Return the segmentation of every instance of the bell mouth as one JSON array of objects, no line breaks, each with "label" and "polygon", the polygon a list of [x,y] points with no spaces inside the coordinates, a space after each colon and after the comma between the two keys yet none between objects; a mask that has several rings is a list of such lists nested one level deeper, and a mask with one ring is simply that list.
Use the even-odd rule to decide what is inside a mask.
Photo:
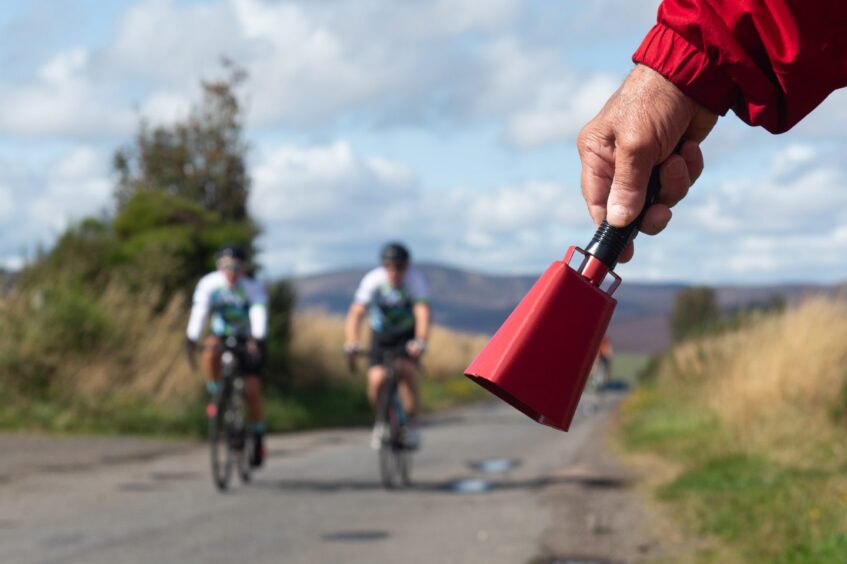
[{"label": "bell mouth", "polygon": [[533,420],[544,425],[563,431],[567,431],[569,427],[565,427],[555,421],[548,418],[490,380],[484,377],[470,373],[464,373],[467,377],[493,394]]}]

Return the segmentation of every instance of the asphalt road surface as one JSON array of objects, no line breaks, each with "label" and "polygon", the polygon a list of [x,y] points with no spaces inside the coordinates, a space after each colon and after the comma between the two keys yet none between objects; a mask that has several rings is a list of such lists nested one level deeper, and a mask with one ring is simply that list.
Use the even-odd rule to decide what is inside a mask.
[{"label": "asphalt road surface", "polygon": [[645,520],[625,477],[603,452],[601,437],[615,398],[607,398],[598,409],[583,409],[571,432],[564,434],[534,423],[499,402],[484,403],[428,418],[423,429],[423,449],[415,456],[412,488],[389,493],[380,486],[376,454],[368,448],[369,430],[361,429],[300,433],[270,437],[268,464],[247,487],[237,483],[224,495],[214,490],[209,473],[205,444],[117,438],[57,438],[21,435],[0,435],[0,563],[310,563],[498,563],[635,562],[656,554],[655,540],[642,531]]}]

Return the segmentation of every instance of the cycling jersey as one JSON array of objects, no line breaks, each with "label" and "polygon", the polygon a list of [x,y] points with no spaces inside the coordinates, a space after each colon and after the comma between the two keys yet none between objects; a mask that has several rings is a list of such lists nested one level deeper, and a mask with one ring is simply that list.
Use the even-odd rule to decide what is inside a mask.
[{"label": "cycling jersey", "polygon": [[207,317],[211,314],[210,332],[217,336],[253,337],[258,340],[265,339],[267,332],[267,296],[263,285],[252,279],[244,276],[239,277],[235,285],[231,286],[222,272],[216,271],[203,277],[199,282],[194,293],[191,314],[186,333],[189,339],[197,341],[203,332]]},{"label": "cycling jersey", "polygon": [[426,303],[429,299],[427,287],[425,280],[421,273],[413,268],[409,268],[406,272],[402,283],[399,287],[392,287],[388,279],[388,274],[384,267],[380,266],[368,272],[362,280],[354,296],[354,302],[368,307],[371,327],[376,334],[398,334],[411,332],[413,337],[415,322],[413,307],[415,303]]}]

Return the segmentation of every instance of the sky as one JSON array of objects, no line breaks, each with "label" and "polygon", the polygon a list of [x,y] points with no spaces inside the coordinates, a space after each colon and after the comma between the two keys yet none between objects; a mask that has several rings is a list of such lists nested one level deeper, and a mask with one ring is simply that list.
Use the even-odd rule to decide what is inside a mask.
[{"label": "sky", "polygon": [[[597,0],[577,3],[540,0],[298,0],[5,0],[0,7],[0,241],[0,265],[17,269],[77,219],[110,211],[114,181],[109,165],[115,149],[130,143],[141,119],[166,125],[184,117],[199,97],[200,80],[221,77],[220,57],[232,59],[250,74],[240,93],[245,106],[249,167],[253,181],[249,209],[264,229],[259,244],[265,277],[301,275],[376,263],[379,246],[388,239],[408,243],[415,259],[489,273],[538,273],[573,245],[586,246],[594,230],[581,196],[575,137],[632,68],[631,55],[655,20],[656,0]],[[730,112],[702,145],[707,168],[662,235],[638,237],[636,259],[617,269],[625,281],[759,284],[797,281],[827,283],[847,280],[847,136],[847,94],[839,90],[791,132],[778,136],[745,125]]]}]

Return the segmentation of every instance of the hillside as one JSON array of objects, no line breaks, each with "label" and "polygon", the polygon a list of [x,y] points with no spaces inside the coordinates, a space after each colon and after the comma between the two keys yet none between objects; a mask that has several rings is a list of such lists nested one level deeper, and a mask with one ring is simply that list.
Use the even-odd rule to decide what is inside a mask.
[{"label": "hillside", "polygon": [[[536,275],[522,275],[510,276],[473,273],[442,265],[423,264],[418,266],[429,281],[435,318],[440,324],[456,330],[490,334],[495,331],[536,279]],[[616,294],[619,303],[609,332],[618,350],[626,352],[651,353],[663,350],[670,342],[667,318],[672,309],[674,297],[684,284],[645,284],[624,282]],[[297,278],[294,283],[300,309],[321,308],[333,314],[343,314],[349,305],[353,291],[367,268],[357,268]],[[726,311],[752,304],[765,303],[772,297],[782,295],[791,302],[804,294],[819,292],[834,293],[836,288],[811,285],[777,285],[773,286],[720,286],[716,288],[719,303]]]}]

